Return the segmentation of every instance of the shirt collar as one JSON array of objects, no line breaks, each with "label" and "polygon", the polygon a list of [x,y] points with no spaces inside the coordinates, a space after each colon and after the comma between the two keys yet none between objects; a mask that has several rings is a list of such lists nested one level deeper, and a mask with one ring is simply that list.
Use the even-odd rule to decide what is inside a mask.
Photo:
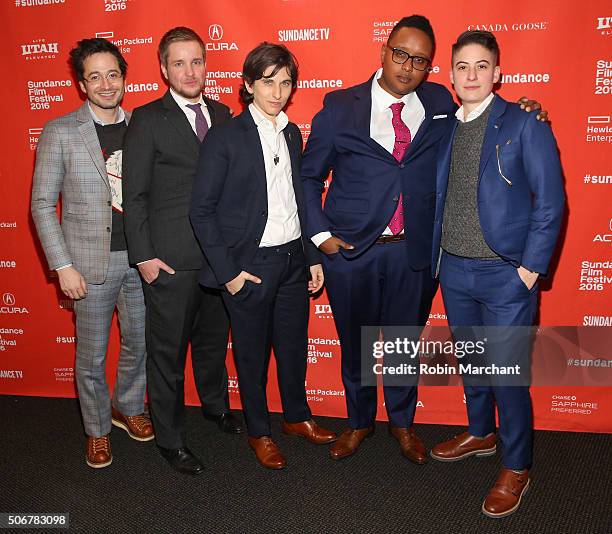
[{"label": "shirt collar", "polygon": [[256,124],[258,128],[262,128],[270,130],[275,130],[277,133],[283,130],[287,125],[289,121],[288,116],[282,110],[276,118],[276,128],[274,125],[268,118],[264,116],[260,110],[251,102],[248,107],[253,119]]},{"label": "shirt collar", "polygon": [[373,105],[380,111],[390,107],[393,103],[402,102],[407,106],[413,98],[417,98],[416,93],[413,91],[403,96],[402,98],[398,99],[389,93],[381,87],[378,81],[382,74],[383,69],[381,68],[376,71],[373,79],[371,92]]},{"label": "shirt collar", "polygon": [[186,99],[177,93],[170,87],[170,93],[177,104],[182,110],[189,105],[195,104],[199,103],[201,106],[206,107],[206,104],[203,98],[202,94],[200,94],[200,98],[198,102],[192,102]]},{"label": "shirt collar", "polygon": [[457,119],[461,122],[469,122],[479,117],[485,110],[493,99],[494,97],[494,93],[490,93],[480,105],[473,110],[468,114],[467,118],[464,119],[464,106],[462,105],[457,111],[455,115]]},{"label": "shirt collar", "polygon": [[[91,102],[87,101],[88,108],[94,122],[99,125],[104,126],[111,123],[104,123],[95,113],[91,107],[90,103]],[[117,118],[114,124],[118,124],[125,120],[125,112],[120,106],[118,111]]]}]

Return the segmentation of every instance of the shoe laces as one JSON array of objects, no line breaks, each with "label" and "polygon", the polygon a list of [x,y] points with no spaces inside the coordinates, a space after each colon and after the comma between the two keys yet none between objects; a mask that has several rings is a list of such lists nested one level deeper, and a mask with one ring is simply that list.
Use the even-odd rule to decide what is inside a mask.
[{"label": "shoe laces", "polygon": [[110,448],[108,435],[105,436],[93,438],[92,442],[92,446],[94,454],[99,451],[106,451]]},{"label": "shoe laces", "polygon": [[150,419],[143,414],[133,416],[126,416],[126,419],[140,431],[141,431],[150,424]]}]

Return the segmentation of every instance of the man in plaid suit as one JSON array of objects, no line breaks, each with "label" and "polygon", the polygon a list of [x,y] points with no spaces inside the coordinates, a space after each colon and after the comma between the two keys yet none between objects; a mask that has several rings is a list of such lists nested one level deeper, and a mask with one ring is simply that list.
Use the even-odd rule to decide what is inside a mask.
[{"label": "man in plaid suit", "polygon": [[[144,414],[145,378],[145,310],[141,284],[137,269],[129,267],[124,234],[121,189],[123,138],[130,115],[119,106],[123,97],[127,65],[118,48],[108,40],[96,38],[81,40],[71,52],[71,63],[87,100],[78,110],[47,123],[39,140],[33,184],[31,209],[36,228],[50,268],[57,272],[62,293],[75,301],[77,345],[75,371],[82,416],[87,437],[86,462],[92,468],[107,467],[112,461],[109,435],[112,423],[125,430],[135,440],[148,441],[154,438],[151,420]],[[121,348],[112,402],[106,380],[105,365],[110,326],[116,307],[121,328]],[[60,193],[62,197],[62,223],[58,220],[56,207]]]}]

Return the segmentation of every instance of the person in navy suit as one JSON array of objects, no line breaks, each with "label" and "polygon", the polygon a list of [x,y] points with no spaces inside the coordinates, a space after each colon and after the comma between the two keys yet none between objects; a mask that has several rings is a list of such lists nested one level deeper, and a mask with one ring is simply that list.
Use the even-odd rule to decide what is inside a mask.
[{"label": "person in navy suit", "polygon": [[330,443],[336,439],[335,433],[321,427],[312,419],[305,392],[308,335],[309,293],[320,291],[324,280],[319,251],[305,236],[305,205],[300,174],[302,138],[298,128],[283,111],[297,83],[298,69],[295,57],[282,45],[263,43],[248,53],[243,70],[244,85],[239,93],[247,109],[237,117],[211,130],[203,143],[193,189],[190,215],[193,227],[208,262],[200,272],[200,284],[221,290],[230,316],[234,353],[244,414],[249,434],[248,441],[259,462],[267,468],[280,469],[286,466],[285,458],[271,437],[266,398],[267,373],[271,346],[275,354],[284,417],[283,430],[286,434],[300,436],[315,444]]},{"label": "person in navy suit", "polygon": [[490,327],[486,332],[501,331],[504,343],[487,351],[486,365],[520,362],[526,380],[512,383],[507,379],[495,379],[483,384],[464,374],[464,386],[469,424],[468,431],[434,447],[430,456],[441,461],[456,461],[472,456],[487,456],[496,452],[495,404],[499,414],[499,435],[503,451],[503,469],[482,506],[483,513],[491,517],[503,517],[517,510],[529,483],[528,470],[532,461],[532,411],[528,380],[529,328],[533,322],[538,302],[538,279],[546,274],[561,226],[565,201],[562,174],[556,142],[549,125],[538,121],[534,113],[526,114],[519,107],[494,94],[493,87],[500,80],[499,47],[493,34],[485,31],[468,31],[461,34],[453,46],[451,80],[462,103],[452,127],[444,140],[439,158],[432,263],[439,277],[448,320],[455,338],[460,340],[474,330]]},{"label": "person in navy suit", "polygon": [[[456,109],[451,95],[443,86],[424,81],[430,67],[435,45],[433,29],[425,17],[415,15],[399,20],[381,51],[382,67],[365,83],[326,95],[323,108],[313,119],[311,133],[303,156],[302,173],[308,213],[307,233],[322,252],[328,294],[342,348],[342,380],[345,388],[349,425],[329,451],[334,460],[354,454],[362,441],[372,433],[377,407],[376,386],[363,384],[366,380],[361,371],[361,326],[405,325],[422,326],[426,323],[437,286],[429,273],[431,242],[436,193],[435,174],[438,142],[448,129],[448,119]],[[425,447],[412,428],[417,398],[415,384],[384,386],[385,402],[392,435],[399,441],[402,453],[417,464],[426,463]],[[331,168],[334,174],[323,209],[321,204],[324,180]],[[364,344],[370,346],[376,336]]]}]

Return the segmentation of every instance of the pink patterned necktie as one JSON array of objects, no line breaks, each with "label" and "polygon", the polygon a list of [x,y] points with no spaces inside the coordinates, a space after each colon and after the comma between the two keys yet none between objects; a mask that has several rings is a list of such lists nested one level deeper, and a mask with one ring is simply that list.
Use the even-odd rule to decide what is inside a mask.
[{"label": "pink patterned necktie", "polygon": [[[405,104],[402,102],[398,102],[391,105],[392,115],[392,123],[395,134],[395,142],[393,151],[393,155],[398,162],[402,161],[403,157],[411,142],[411,134],[409,129],[403,121],[401,117],[401,112]],[[401,192],[396,210],[391,219],[388,226],[393,235],[397,235],[404,229],[404,224],[402,194]]]}]

